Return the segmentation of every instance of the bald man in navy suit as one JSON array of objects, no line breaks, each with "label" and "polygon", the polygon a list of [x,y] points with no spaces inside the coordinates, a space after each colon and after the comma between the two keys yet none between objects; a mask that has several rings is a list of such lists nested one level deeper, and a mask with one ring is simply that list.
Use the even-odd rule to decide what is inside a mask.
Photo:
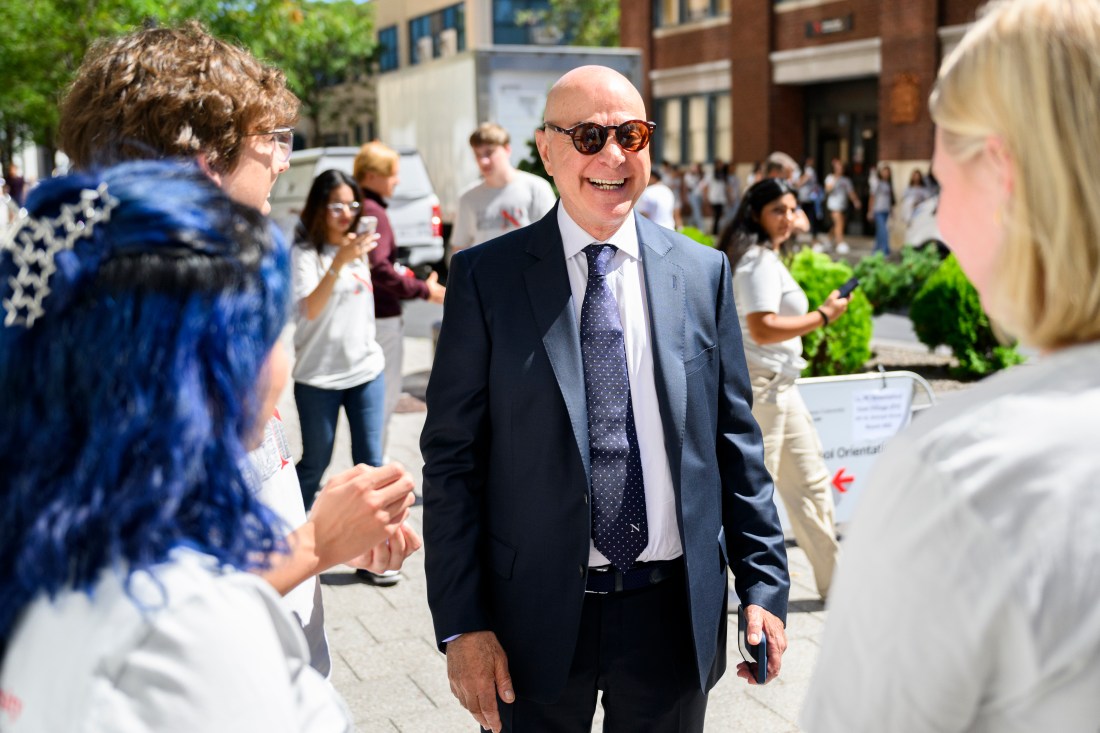
[{"label": "bald man in navy suit", "polygon": [[[541,221],[454,256],[433,373],[427,391],[428,414],[421,441],[424,458],[425,544],[429,602],[440,647],[446,652],[451,689],[480,725],[495,731],[589,731],[600,691],[607,731],[702,731],[707,693],[726,669],[727,567],[746,610],[749,641],[767,635],[769,678],[780,672],[789,584],[785,551],[758,427],[751,415],[751,392],[733,300],[730,265],[724,256],[633,214],[633,206],[649,181],[651,132],[641,96],[625,77],[605,67],[582,67],[564,75],[548,94],[544,127],[535,133],[538,150],[560,193],[560,203]],[[737,674],[750,680],[752,671],[742,663]]]}]

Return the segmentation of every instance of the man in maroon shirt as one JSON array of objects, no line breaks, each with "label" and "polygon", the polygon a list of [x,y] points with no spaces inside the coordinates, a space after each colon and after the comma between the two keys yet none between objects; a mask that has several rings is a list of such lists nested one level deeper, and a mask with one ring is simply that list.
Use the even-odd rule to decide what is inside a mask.
[{"label": "man in maroon shirt", "polygon": [[[400,157],[397,152],[377,140],[362,145],[354,161],[353,176],[362,188],[364,196],[362,216],[375,216],[378,220],[376,232],[379,236],[377,246],[369,255],[371,274],[375,300],[376,338],[383,350],[385,358],[385,396],[383,426],[383,443],[385,447],[389,421],[402,390],[403,335],[404,337],[401,300],[420,298],[436,303],[443,303],[445,291],[434,272],[422,282],[396,260],[397,249],[391,224],[386,213],[387,199],[391,197],[399,178]],[[374,585],[393,585],[400,577],[399,571],[390,571],[381,576],[360,570],[359,576]]]}]

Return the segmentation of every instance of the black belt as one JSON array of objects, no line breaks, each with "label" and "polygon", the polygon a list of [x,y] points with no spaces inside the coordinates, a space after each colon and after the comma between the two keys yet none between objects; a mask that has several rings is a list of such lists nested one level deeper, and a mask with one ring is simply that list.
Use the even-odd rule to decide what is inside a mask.
[{"label": "black belt", "polygon": [[678,573],[683,567],[683,557],[671,560],[635,563],[630,569],[624,572],[610,565],[601,567],[589,567],[585,592],[603,594],[635,590],[658,584]]}]

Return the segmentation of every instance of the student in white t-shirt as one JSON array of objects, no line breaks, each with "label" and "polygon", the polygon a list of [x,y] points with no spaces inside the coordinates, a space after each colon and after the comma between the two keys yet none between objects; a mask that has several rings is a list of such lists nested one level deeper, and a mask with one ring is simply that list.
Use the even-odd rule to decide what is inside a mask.
[{"label": "student in white t-shirt", "polygon": [[649,185],[642,193],[636,205],[636,211],[661,226],[674,231],[678,231],[680,217],[677,209],[675,195],[671,188],[663,183],[661,172],[655,168],[651,170]]},{"label": "student in white t-shirt", "polygon": [[356,234],[363,194],[353,178],[339,170],[327,170],[315,178],[303,209],[293,257],[294,300],[298,304],[295,335],[294,394],[302,431],[303,455],[296,468],[306,510],[310,508],[331,458],[339,412],[343,409],[349,421],[353,463],[381,466],[384,404],[384,354],[376,340],[373,284],[367,255],[377,239],[376,233]]},{"label": "student in white t-shirt", "polygon": [[549,182],[540,177],[514,168],[510,161],[511,150],[509,133],[496,123],[482,123],[470,136],[469,142],[483,179],[465,189],[460,197],[455,224],[450,241],[450,254],[484,242],[539,220],[552,209],[557,199]]},{"label": "student in white t-shirt", "polygon": [[762,429],[766,464],[786,508],[798,544],[805,551],[814,571],[817,589],[823,599],[828,593],[839,550],[835,528],[835,511],[828,473],[812,418],[795,384],[807,362],[802,358],[801,336],[835,321],[845,313],[849,301],[834,290],[820,307],[808,313],[808,298],[779,258],[779,249],[795,232],[795,219],[800,213],[795,189],[784,179],[765,178],[748,189],[730,226],[725,229],[717,246],[728,255],[734,272],[733,289],[753,391],[753,414]]}]

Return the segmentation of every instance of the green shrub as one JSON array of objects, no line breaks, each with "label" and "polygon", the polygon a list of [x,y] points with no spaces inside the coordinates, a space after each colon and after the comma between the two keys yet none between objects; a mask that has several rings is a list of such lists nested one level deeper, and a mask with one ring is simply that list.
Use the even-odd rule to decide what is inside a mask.
[{"label": "green shrub", "polygon": [[710,247],[714,247],[714,238],[694,227],[683,227],[680,231],[680,233],[695,241]]},{"label": "green shrub", "polygon": [[931,349],[941,345],[949,346],[959,363],[955,372],[958,377],[980,377],[1024,360],[1013,346],[1004,346],[1000,344],[981,305],[979,295],[952,255],[945,260],[916,296],[909,312],[917,337]]},{"label": "green shrub", "polygon": [[[858,288],[853,292],[847,312],[824,329],[816,329],[802,337],[804,356],[809,363],[802,376],[822,376],[857,373],[871,356],[870,343],[872,333],[871,304]],[[844,262],[834,262],[826,255],[804,248],[788,261],[788,266],[794,278],[806,293],[811,311],[824,302],[828,295],[852,276],[852,269]]]},{"label": "green shrub", "polygon": [[924,247],[906,247],[902,250],[900,262],[894,262],[877,253],[862,259],[855,267],[855,275],[860,281],[860,288],[873,306],[876,316],[888,310],[901,310],[909,307],[913,299],[927,280],[938,268],[942,260],[935,246],[931,245]]}]

